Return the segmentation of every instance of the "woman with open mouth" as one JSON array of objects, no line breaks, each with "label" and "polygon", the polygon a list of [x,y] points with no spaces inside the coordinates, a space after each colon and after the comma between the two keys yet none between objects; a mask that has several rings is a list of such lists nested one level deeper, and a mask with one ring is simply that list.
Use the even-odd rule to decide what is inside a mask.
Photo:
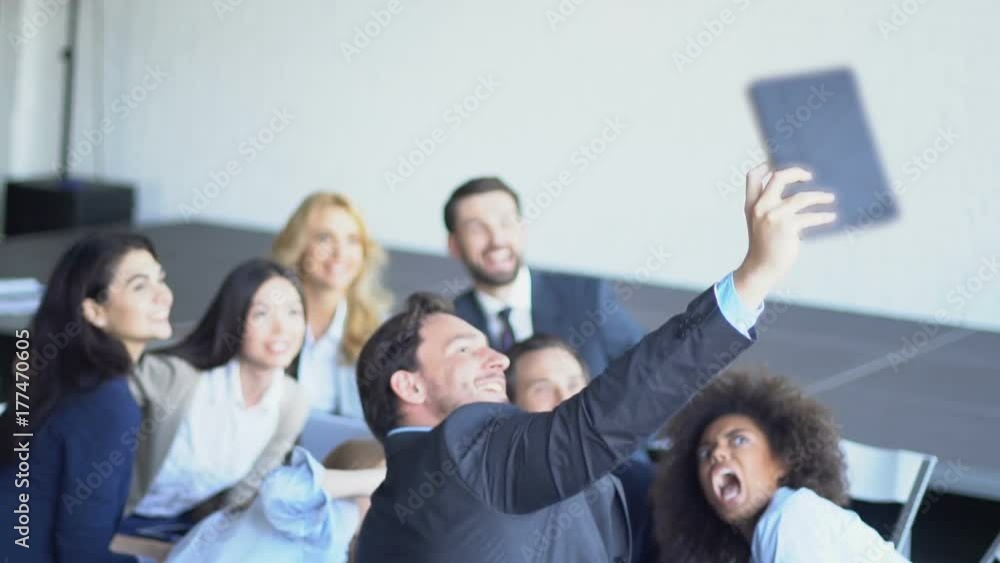
[{"label": "woman with open mouth", "polygon": [[672,446],[664,457],[653,491],[654,520],[661,551],[669,560],[767,563],[856,561],[894,563],[907,561],[853,512],[841,507],[847,504],[844,458],[839,447],[839,436],[828,409],[806,396],[789,380],[764,373],[730,372],[705,387],[671,423],[667,431]]}]

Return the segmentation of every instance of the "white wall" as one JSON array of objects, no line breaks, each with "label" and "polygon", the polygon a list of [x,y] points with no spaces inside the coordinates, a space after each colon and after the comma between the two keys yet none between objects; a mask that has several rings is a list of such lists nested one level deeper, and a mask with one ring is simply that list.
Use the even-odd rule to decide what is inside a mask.
[{"label": "white wall", "polygon": [[5,33],[3,49],[12,49],[15,54],[12,111],[10,118],[10,175],[17,176],[52,174],[58,161],[63,79],[63,61],[61,53],[67,37],[67,11],[64,0],[19,0],[20,14],[13,14],[5,26],[14,36]]},{"label": "white wall", "polygon": [[[534,263],[632,278],[657,248],[672,255],[653,275],[654,283],[703,288],[740,262],[746,245],[740,195],[723,189],[736,168],[745,168],[759,143],[744,89],[755,76],[847,64],[857,71],[888,173],[903,186],[901,221],[853,238],[841,237],[810,243],[785,289],[795,302],[923,320],[942,315],[946,321],[1000,331],[1000,276],[988,281],[976,277],[982,260],[1000,253],[1000,169],[996,169],[1000,37],[993,28],[1000,9],[988,0],[859,0],[821,4],[788,0],[714,0],[703,2],[530,1],[493,3],[368,0],[287,2],[244,0],[230,11],[217,11],[222,1],[137,2],[118,0],[84,6],[84,32],[76,140],[107,118],[98,152],[82,160],[77,170],[133,180],[141,187],[139,217],[146,222],[179,219],[198,206],[197,218],[277,228],[306,192],[324,186],[346,191],[360,203],[383,242],[396,246],[443,253],[445,236],[439,212],[448,192],[469,176],[497,173],[519,189],[528,203],[545,204],[530,225],[530,258]],[[419,139],[433,138],[439,128],[434,154],[392,190],[384,178]],[[627,126],[602,155],[582,172],[573,152],[601,133],[608,118]],[[690,64],[679,70],[674,57],[712,20],[726,16],[720,33]],[[933,145],[940,128],[958,134],[954,144],[915,179],[911,159]],[[344,45],[390,4],[400,9],[360,51],[345,57]],[[282,109],[295,117],[257,154],[241,143],[267,126],[274,112]],[[481,78],[497,84],[461,124],[448,109],[475,93]],[[218,178],[232,160],[239,172],[215,198],[200,200],[214,173]],[[555,199],[544,199],[542,185],[567,169],[574,177]],[[19,154],[22,172],[40,160],[41,146]],[[545,12],[576,10],[553,28]],[[880,20],[890,23],[895,9],[898,30],[880,31]],[[980,289],[966,298],[955,293],[958,284]]]},{"label": "white wall", "polygon": [[[17,58],[17,52],[15,46],[9,41],[4,41],[0,46],[0,185],[0,229],[1,233],[4,223],[5,179],[10,172],[11,130],[11,121],[14,96],[15,74]],[[17,34],[20,16],[21,0],[11,0],[7,2],[0,2],[0,32],[5,39],[11,34]]]}]

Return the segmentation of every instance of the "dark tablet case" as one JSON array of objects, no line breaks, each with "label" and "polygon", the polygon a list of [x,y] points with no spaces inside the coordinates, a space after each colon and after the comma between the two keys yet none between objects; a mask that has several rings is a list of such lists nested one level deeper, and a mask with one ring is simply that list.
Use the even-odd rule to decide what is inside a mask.
[{"label": "dark tablet case", "polygon": [[801,166],[813,172],[813,181],[796,186],[788,192],[816,189],[835,192],[837,196],[836,209],[839,220],[833,225],[811,229],[809,235],[826,234],[854,227],[865,227],[890,220],[898,216],[898,205],[884,173],[864,111],[853,73],[846,68],[828,71],[788,76],[757,81],[752,84],[750,93],[773,169]]}]

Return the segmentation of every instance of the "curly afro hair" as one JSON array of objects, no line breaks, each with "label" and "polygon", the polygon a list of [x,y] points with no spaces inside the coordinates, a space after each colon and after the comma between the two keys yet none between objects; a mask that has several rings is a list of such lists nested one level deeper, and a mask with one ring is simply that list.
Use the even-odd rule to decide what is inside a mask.
[{"label": "curly afro hair", "polygon": [[750,555],[749,543],[736,529],[718,517],[704,496],[698,477],[697,449],[704,430],[718,418],[733,414],[747,416],[756,422],[764,432],[775,455],[785,463],[789,471],[780,485],[795,489],[805,487],[842,507],[847,503],[845,467],[839,444],[839,434],[829,411],[815,400],[807,397],[788,379],[770,374],[763,370],[741,371],[734,370],[720,376],[699,393],[671,422],[665,433],[672,445],[662,458],[652,493],[656,537],[664,555],[678,561],[720,562],[747,561]]}]

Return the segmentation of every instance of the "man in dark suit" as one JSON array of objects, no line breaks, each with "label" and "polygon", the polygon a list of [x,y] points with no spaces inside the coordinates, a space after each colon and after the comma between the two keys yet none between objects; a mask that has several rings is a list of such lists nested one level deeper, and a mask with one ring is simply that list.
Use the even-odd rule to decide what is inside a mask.
[{"label": "man in dark suit", "polygon": [[570,343],[585,361],[591,373],[601,374],[611,361],[637,342],[645,333],[622,306],[620,299],[628,300],[634,289],[621,282],[611,285],[606,281],[588,277],[548,272],[526,267],[522,260],[522,235],[520,202],[517,193],[497,178],[477,178],[467,182],[453,192],[445,206],[444,221],[449,234],[448,244],[451,255],[463,262],[473,281],[473,288],[454,299],[455,314],[485,333],[492,347],[504,352],[515,342],[529,338],[536,332],[555,335]]},{"label": "man in dark suit", "polygon": [[443,563],[539,561],[627,561],[630,557],[629,525],[620,484],[608,474],[652,432],[679,410],[700,387],[752,343],[753,329],[766,295],[791,267],[798,254],[801,230],[833,221],[833,214],[809,212],[806,207],[832,201],[830,194],[804,192],[782,199],[785,185],[811,178],[801,169],[778,170],[764,185],[765,168],[748,174],[746,212],[751,247],[741,267],[691,302],[686,310],[649,334],[580,392],[549,412],[527,413],[507,403],[505,371],[510,361],[490,347],[484,334],[450,312],[445,303],[423,293],[409,297],[406,310],[386,321],[365,345],[358,363],[359,386],[367,424],[387,449],[387,477],[374,494],[358,540],[357,559],[360,563]]},{"label": "man in dark suit", "polygon": [[[505,373],[507,394],[510,402],[527,412],[545,412],[550,411],[585,388],[591,378],[586,365],[575,349],[559,337],[537,333],[531,337],[517,343],[506,353],[510,363]],[[647,459],[638,459],[634,456],[611,471],[619,482],[624,496],[629,523],[633,563],[656,563],[659,559],[652,536],[652,510],[648,500],[654,476],[654,465]]]}]

